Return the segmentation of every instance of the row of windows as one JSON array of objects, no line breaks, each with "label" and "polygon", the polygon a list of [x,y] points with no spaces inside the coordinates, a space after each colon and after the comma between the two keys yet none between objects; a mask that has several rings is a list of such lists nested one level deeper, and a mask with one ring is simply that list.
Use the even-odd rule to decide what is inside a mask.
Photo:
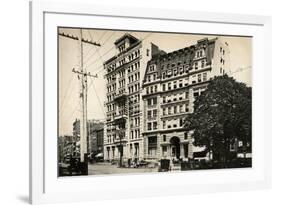
[{"label": "row of windows", "polygon": [[121,79],[123,80],[119,80],[119,88],[125,87],[126,84],[125,79]]},{"label": "row of windows", "polygon": [[[140,68],[140,62],[137,62],[133,64],[128,67],[128,73],[133,72],[135,70]],[[108,83],[112,83],[111,82],[116,80],[116,74],[114,74],[108,77],[107,78]],[[118,74],[119,78],[123,78],[125,75],[125,69],[122,69],[122,70],[118,72]]]},{"label": "row of windows", "polygon": [[116,93],[111,93],[113,94],[109,94],[107,97],[107,102],[109,102],[113,101],[116,95]]},{"label": "row of windows", "polygon": [[137,50],[131,53],[127,56],[129,61],[133,60],[138,57],[139,57],[140,53],[140,50]]},{"label": "row of windows", "polygon": [[[175,102],[179,100],[180,101],[187,99],[189,99],[189,92],[182,92],[180,93],[176,93],[173,95],[163,96],[162,101],[163,104],[173,102]],[[185,97],[184,95],[185,93]]]},{"label": "row of windows", "polygon": [[[188,62],[184,61],[183,63],[180,61],[179,60],[176,64],[175,62],[170,64],[171,63],[168,63],[161,65],[161,70],[165,69],[166,67],[166,69],[173,68],[176,66],[184,65]],[[165,59],[164,60],[165,62]]]},{"label": "row of windows", "polygon": [[[168,121],[164,120],[162,122],[162,129],[171,129],[181,127],[185,126],[184,125],[184,118],[179,118],[181,119],[173,120],[166,120]],[[147,130],[149,131],[156,130],[158,129],[157,122],[155,121],[153,122],[148,122],[147,125]]]},{"label": "row of windows", "polygon": [[155,74],[147,75],[146,78],[146,82],[152,82],[156,80],[157,78],[157,73],[153,73]]},{"label": "row of windows", "polygon": [[136,95],[129,96],[129,99],[128,97],[130,105],[134,105],[132,104],[137,103],[140,101],[140,94],[136,94]]},{"label": "row of windows", "polygon": [[[162,78],[164,79],[169,78],[174,76],[175,77],[179,75],[183,75],[184,73],[184,68],[182,67],[178,67],[178,68],[167,70],[163,72],[162,73]],[[188,73],[188,66],[185,66],[185,73]]]},{"label": "row of windows", "polygon": [[195,75],[192,76],[192,84],[203,82],[207,81],[208,80],[207,77],[207,72],[203,72],[205,73],[202,73]]},{"label": "row of windows", "polygon": [[[202,61],[196,61],[194,63],[194,68],[196,71],[199,67],[199,62],[200,62],[200,67],[203,68],[206,66],[206,61],[204,60],[200,60]],[[192,71],[192,66],[191,69]]]},{"label": "row of windows", "polygon": [[130,65],[128,68],[128,73],[132,72],[140,68],[140,62],[139,61],[135,63]]},{"label": "row of windows", "polygon": [[186,80],[182,80],[182,79],[177,81],[165,83],[166,84],[162,84],[162,91],[170,90],[174,89],[181,88],[184,86],[188,86],[188,78],[184,79]]},{"label": "row of windows", "polygon": [[136,92],[140,90],[140,83],[137,83],[137,84],[129,86],[128,85],[129,94]]},{"label": "row of windows", "polygon": [[157,98],[155,97],[156,98],[151,98],[147,99],[147,104],[148,106],[152,106],[157,104]]},{"label": "row of windows", "polygon": [[116,90],[116,83],[108,86],[107,87],[107,92],[117,91]]},{"label": "row of windows", "polygon": [[137,51],[135,51],[129,54],[121,60],[119,61],[118,62],[119,66],[124,65],[124,64],[133,60],[137,58],[138,56],[139,58],[140,52],[138,49]]},{"label": "row of windows", "polygon": [[116,140],[116,135],[115,134],[113,135],[108,135],[107,138],[107,142],[110,143],[114,142],[115,138]]},{"label": "row of windows", "polygon": [[184,107],[183,103],[182,105],[178,105],[166,107],[165,106],[162,110],[163,116],[175,114],[185,113],[189,112],[189,105],[187,104],[186,103]]},{"label": "row of windows", "polygon": [[110,83],[115,82],[116,78],[116,75],[114,74],[112,75],[107,77],[107,82]]},{"label": "row of windows", "polygon": [[130,127],[133,127],[131,128],[135,127],[139,127],[140,125],[140,117],[132,117],[130,120]]},{"label": "row of windows", "polygon": [[196,52],[196,57],[199,58],[203,57],[203,50],[202,49]]},{"label": "row of windows", "polygon": [[183,127],[184,123],[184,118],[179,118],[181,119],[173,120],[166,120],[168,121],[164,120],[162,122],[162,129],[170,129],[174,128]]},{"label": "row of windows", "polygon": [[157,122],[151,122],[147,123],[147,130],[150,130],[148,131],[153,130],[157,130]]},{"label": "row of windows", "polygon": [[136,139],[140,138],[140,130],[138,129],[135,130],[130,132],[130,138],[132,139]]},{"label": "row of windows", "polygon": [[158,117],[157,116],[157,109],[153,109],[155,110],[148,110],[147,113],[147,118],[149,119]]},{"label": "row of windows", "polygon": [[114,104],[109,104],[111,105],[107,105],[107,108],[108,112],[113,111],[116,109],[116,105]]},{"label": "row of windows", "polygon": [[[185,67],[179,67],[174,69],[170,69],[163,72],[162,73],[162,78],[164,79],[172,77],[175,77],[179,75],[184,75],[182,74],[187,73],[194,68],[196,71],[199,67],[199,62],[200,64],[200,68],[205,68],[206,64],[206,60],[204,59],[200,61],[195,61],[193,67],[191,66],[190,68],[187,64]],[[152,81],[152,78],[148,77],[146,80],[149,82],[151,82]],[[156,80],[157,76],[156,75],[153,79],[154,80]]]},{"label": "row of windows", "polygon": [[146,94],[151,94],[159,92],[158,91],[158,85],[153,85],[155,86],[150,86],[146,88]]},{"label": "row of windows", "polygon": [[119,48],[119,52],[121,52],[125,50],[125,43],[124,43],[117,48]]},{"label": "row of windows", "polygon": [[134,74],[128,76],[129,83],[136,81],[138,81],[140,78],[140,72],[138,72]]},{"label": "row of windows", "polygon": [[140,112],[140,105],[138,104],[134,104],[133,106],[130,106],[129,112],[130,116],[133,115],[141,113]]}]

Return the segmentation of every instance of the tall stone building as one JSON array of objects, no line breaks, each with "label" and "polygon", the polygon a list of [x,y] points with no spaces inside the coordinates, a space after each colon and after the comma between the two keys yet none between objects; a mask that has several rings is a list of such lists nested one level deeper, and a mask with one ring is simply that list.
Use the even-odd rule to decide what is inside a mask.
[{"label": "tall stone building", "polygon": [[197,44],[169,53],[160,53],[156,55],[148,62],[143,83],[143,130],[141,134],[143,135],[144,155],[144,160],[148,160],[156,161],[163,158],[188,160],[189,158],[193,158],[193,154],[197,154],[203,150],[193,146],[193,140],[190,133],[186,132],[183,127],[185,117],[193,111],[193,103],[196,97],[203,93],[210,80],[215,76],[223,75],[229,72],[229,52],[227,43],[223,42],[219,38],[209,39],[205,38],[197,41]]},{"label": "tall stone building", "polygon": [[158,47],[144,40],[140,40],[129,34],[126,34],[115,41],[116,55],[104,62],[104,69],[107,71],[105,76],[107,81],[106,87],[107,91],[107,97],[106,106],[107,110],[106,115],[106,125],[104,143],[104,156],[105,160],[118,160],[122,158],[127,161],[137,161],[143,159],[144,153],[144,148],[142,132],[143,132],[143,114],[142,110],[143,106],[142,99],[142,89],[141,85],[143,81],[144,74],[148,60],[150,60],[152,56],[159,52]]}]

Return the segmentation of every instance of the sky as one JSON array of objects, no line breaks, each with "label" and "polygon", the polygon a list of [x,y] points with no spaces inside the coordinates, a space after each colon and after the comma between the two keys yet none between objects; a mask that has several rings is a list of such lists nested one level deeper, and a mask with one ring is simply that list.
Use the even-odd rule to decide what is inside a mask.
[{"label": "sky", "polygon": [[[84,69],[94,75],[97,74],[99,78],[92,78],[88,79],[88,119],[94,119],[105,120],[105,115],[106,111],[104,105],[106,97],[105,87],[106,88],[105,70],[103,68],[103,62],[110,58],[116,54],[116,50],[114,45],[114,41],[126,33],[129,33],[139,39],[144,39],[157,45],[163,51],[170,52],[192,45],[196,44],[197,40],[204,38],[214,38],[218,35],[188,34],[160,33],[154,32],[138,32],[120,31],[108,30],[82,29],[82,35],[84,39],[87,39],[101,44],[101,46],[96,46],[84,43],[83,46],[83,61]],[[81,58],[79,41],[61,36],[59,36],[59,69],[59,135],[72,135],[72,124],[75,119],[80,117],[81,110],[79,97],[80,85],[77,75],[71,71],[74,68],[78,70]],[[220,36],[222,40],[228,43],[230,52],[230,68],[232,75],[237,81],[246,83],[250,87],[252,83],[251,79],[252,65],[252,40],[250,37]],[[80,36],[80,29],[60,28],[58,32],[76,36]]]}]

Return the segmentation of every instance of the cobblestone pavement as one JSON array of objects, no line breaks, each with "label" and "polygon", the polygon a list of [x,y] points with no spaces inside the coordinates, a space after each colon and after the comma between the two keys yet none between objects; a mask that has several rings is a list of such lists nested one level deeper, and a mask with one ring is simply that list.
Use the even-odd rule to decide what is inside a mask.
[{"label": "cobblestone pavement", "polygon": [[92,164],[89,164],[88,167],[88,175],[93,175],[112,174],[116,174],[133,173],[137,173],[152,172],[156,172],[159,170],[156,168],[120,168],[116,166],[118,165],[112,165],[109,163],[96,163]]}]

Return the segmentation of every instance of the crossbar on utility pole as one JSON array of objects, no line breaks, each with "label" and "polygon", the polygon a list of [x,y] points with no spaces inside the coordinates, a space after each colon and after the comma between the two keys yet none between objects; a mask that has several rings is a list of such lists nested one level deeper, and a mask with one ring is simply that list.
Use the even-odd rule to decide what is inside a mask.
[{"label": "crossbar on utility pole", "polygon": [[[80,38],[76,36],[63,33],[59,33],[60,37],[61,36],[75,40],[80,40]],[[82,42],[85,43],[91,44],[95,46],[101,46],[99,43],[95,42],[82,38]]]}]

